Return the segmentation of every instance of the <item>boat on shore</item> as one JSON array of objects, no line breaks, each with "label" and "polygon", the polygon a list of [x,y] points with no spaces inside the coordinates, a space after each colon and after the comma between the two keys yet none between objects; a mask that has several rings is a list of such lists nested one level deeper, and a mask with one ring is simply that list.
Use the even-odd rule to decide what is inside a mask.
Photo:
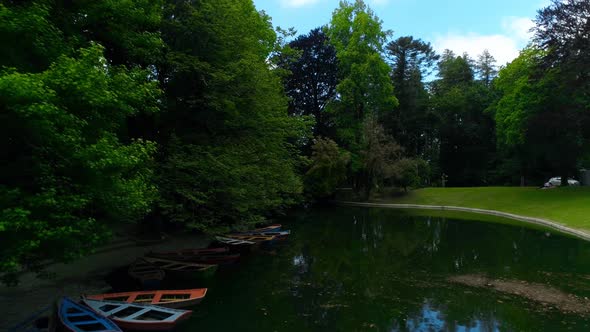
[{"label": "boat on shore", "polygon": [[225,237],[239,240],[248,241],[256,243],[262,243],[269,242],[274,240],[278,237],[273,235],[269,235],[237,234],[226,234]]},{"label": "boat on shore", "polygon": [[237,232],[235,233],[246,234],[255,234],[269,232],[276,232],[281,230],[282,226],[281,224],[273,224],[265,227],[259,228],[258,228],[251,230],[241,232]]},{"label": "boat on shore", "polygon": [[181,308],[195,305],[201,302],[204,298],[207,292],[207,288],[200,288],[198,289],[170,290],[138,291],[130,292],[111,293],[85,296],[85,298],[95,300],[119,301],[121,302],[147,304],[161,306],[169,308]]},{"label": "boat on shore", "polygon": [[188,262],[179,261],[168,259],[145,256],[144,259],[153,265],[165,271],[167,275],[179,278],[190,278],[205,277],[213,275],[217,269],[218,265],[214,264],[207,264]]},{"label": "boat on shore", "polygon": [[73,332],[86,332],[90,331],[97,332],[122,332],[121,328],[103,314],[94,310],[94,311],[77,303],[71,299],[64,296],[59,302],[58,307],[58,317],[62,326],[66,331]]},{"label": "boat on shore", "polygon": [[151,257],[166,259],[177,261],[198,263],[207,264],[232,264],[240,258],[240,253],[230,253],[228,247],[223,247],[224,251],[217,253],[211,249],[211,253],[203,253],[204,251],[200,249],[187,249],[169,252],[151,252],[145,255]]},{"label": "boat on shore", "polygon": [[[97,313],[104,316],[108,317],[120,327],[127,330],[142,331],[167,331],[172,329],[179,323],[189,318],[193,311],[187,310],[175,309],[151,305],[113,301],[96,300],[87,298],[83,298],[82,302]],[[86,332],[95,330],[83,330]]]},{"label": "boat on shore", "polygon": [[246,253],[253,249],[257,244],[256,242],[227,237],[223,236],[215,236],[216,242],[211,245],[221,245],[229,247],[232,253]]},{"label": "boat on shore", "polygon": [[226,235],[226,236],[234,238],[246,238],[247,236],[266,237],[284,238],[288,237],[290,234],[290,230],[285,230],[287,231],[272,231],[256,233],[242,234],[244,233],[234,233]]}]

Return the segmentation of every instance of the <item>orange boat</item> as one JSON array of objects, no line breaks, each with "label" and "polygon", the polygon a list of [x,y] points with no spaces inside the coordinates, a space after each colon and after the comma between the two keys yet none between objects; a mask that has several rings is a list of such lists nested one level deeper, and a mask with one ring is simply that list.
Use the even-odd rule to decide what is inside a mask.
[{"label": "orange boat", "polygon": [[207,288],[201,288],[197,289],[171,290],[140,291],[91,295],[86,296],[86,298],[96,300],[118,301],[123,302],[156,305],[171,308],[181,308],[195,305],[201,302],[207,293]]}]

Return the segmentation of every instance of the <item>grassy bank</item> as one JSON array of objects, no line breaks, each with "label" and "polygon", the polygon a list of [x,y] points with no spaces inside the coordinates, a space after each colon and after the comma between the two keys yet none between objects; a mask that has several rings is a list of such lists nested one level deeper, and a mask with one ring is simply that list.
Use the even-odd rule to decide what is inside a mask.
[{"label": "grassy bank", "polygon": [[475,187],[473,188],[428,188],[415,190],[399,197],[379,199],[379,203],[410,204],[437,205],[469,207],[493,210],[552,220],[567,226],[583,230],[590,231],[590,187],[578,187],[558,188],[546,190],[530,187]]}]

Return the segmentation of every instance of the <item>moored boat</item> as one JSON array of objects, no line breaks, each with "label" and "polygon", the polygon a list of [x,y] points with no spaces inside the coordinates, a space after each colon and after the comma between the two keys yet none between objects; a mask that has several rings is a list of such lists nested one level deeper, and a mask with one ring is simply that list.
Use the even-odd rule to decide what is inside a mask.
[{"label": "moored boat", "polygon": [[223,247],[224,251],[217,253],[211,250],[212,253],[201,253],[204,251],[200,249],[187,249],[170,252],[151,252],[145,255],[147,256],[185,262],[190,262],[206,264],[229,264],[239,260],[240,254],[229,252],[229,248]]},{"label": "moored boat", "polygon": [[66,331],[75,332],[86,332],[90,331],[95,332],[121,332],[122,330],[111,320],[100,314],[81,305],[66,297],[65,297],[60,300],[58,307],[58,316],[61,324]]},{"label": "moored boat", "polygon": [[152,257],[146,256],[144,259],[155,266],[165,271],[169,275],[177,277],[187,278],[198,277],[203,277],[212,275],[217,269],[218,265],[214,264],[207,264],[188,262],[179,261],[161,258]]},{"label": "moored boat", "polygon": [[156,305],[171,308],[180,308],[195,305],[201,302],[207,293],[207,288],[200,288],[198,289],[169,290],[140,291],[102,294],[94,295],[87,295],[86,298],[96,300],[120,301],[120,302]]},{"label": "moored boat", "polygon": [[221,236],[216,236],[215,239],[219,242],[228,245],[232,246],[247,245],[253,245],[257,243],[253,241],[244,240],[236,238],[233,238]]},{"label": "moored boat", "polygon": [[238,233],[245,234],[252,234],[270,232],[276,232],[281,230],[282,226],[281,224],[273,224],[265,227],[259,228],[257,228],[252,230],[240,232]]},{"label": "moored boat", "polygon": [[143,304],[121,302],[119,301],[110,301],[96,300],[85,298],[83,303],[99,314],[109,317],[113,321],[121,328],[126,329],[140,331],[166,331],[172,329],[180,322],[189,318],[192,313],[190,310],[183,310]]},{"label": "moored boat", "polygon": [[154,288],[159,286],[161,282],[165,277],[165,272],[161,269],[155,266],[149,262],[139,257],[128,269],[128,273],[132,278],[136,279],[141,283],[143,287],[148,288]]},{"label": "moored boat", "polygon": [[229,237],[242,238],[249,236],[273,237],[282,238],[288,237],[290,234],[290,230],[285,230],[287,231],[272,231],[256,233],[243,234],[241,233],[234,233],[225,235]]},{"label": "moored boat", "polygon": [[229,238],[231,238],[246,241],[250,241],[256,243],[262,243],[275,240],[277,236],[269,235],[261,235],[241,234],[226,234],[225,236]]}]

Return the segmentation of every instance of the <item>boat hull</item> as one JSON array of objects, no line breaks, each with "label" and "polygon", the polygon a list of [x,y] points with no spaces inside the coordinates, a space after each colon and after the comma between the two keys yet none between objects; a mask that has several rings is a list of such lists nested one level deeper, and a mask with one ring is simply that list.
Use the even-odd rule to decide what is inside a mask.
[{"label": "boat hull", "polygon": [[154,305],[175,309],[193,306],[200,303],[205,297],[207,292],[207,288],[202,288],[198,289],[172,290],[139,291],[129,292],[111,293],[85,296],[89,299],[104,301],[119,301],[129,303],[134,303]]},{"label": "boat hull", "polygon": [[130,303],[115,301],[109,301],[95,300],[86,298],[82,301],[93,310],[103,315],[108,316],[121,328],[125,330],[142,331],[167,331],[173,329],[181,322],[189,318],[193,311],[166,308],[159,306]]}]

